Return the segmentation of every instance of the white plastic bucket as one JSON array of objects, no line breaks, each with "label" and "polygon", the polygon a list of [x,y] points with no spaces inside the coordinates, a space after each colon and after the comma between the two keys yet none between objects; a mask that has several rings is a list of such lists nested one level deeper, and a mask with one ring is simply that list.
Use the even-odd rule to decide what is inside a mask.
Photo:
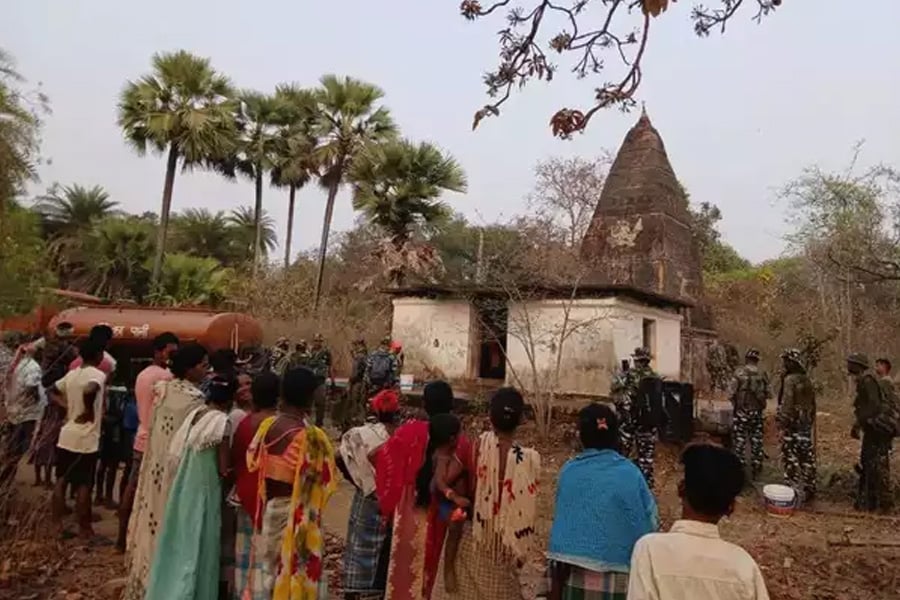
[{"label": "white plastic bucket", "polygon": [[795,490],[788,486],[777,484],[771,484],[763,486],[763,493],[767,512],[771,515],[781,517],[787,517],[793,514],[796,506],[796,494]]},{"label": "white plastic bucket", "polygon": [[412,390],[414,386],[414,374],[400,374],[400,387],[402,392],[408,392]]}]

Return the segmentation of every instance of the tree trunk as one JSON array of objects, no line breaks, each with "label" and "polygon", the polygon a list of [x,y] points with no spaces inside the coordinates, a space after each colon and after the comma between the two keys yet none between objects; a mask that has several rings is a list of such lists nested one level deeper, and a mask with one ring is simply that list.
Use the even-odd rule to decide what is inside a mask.
[{"label": "tree trunk", "polygon": [[253,254],[252,276],[255,278],[258,272],[259,263],[262,255],[262,225],[261,221],[262,205],[263,181],[263,177],[261,165],[257,164],[255,168],[256,173],[255,188],[254,222],[255,234]]},{"label": "tree trunk", "polygon": [[284,268],[288,269],[290,265],[292,239],[295,204],[296,186],[291,183],[289,190],[289,205],[285,245]]},{"label": "tree trunk", "polygon": [[160,215],[160,220],[157,231],[156,253],[154,260],[152,275],[152,284],[154,288],[159,284],[165,251],[170,214],[175,175],[178,161],[178,146],[172,141],[169,149]]},{"label": "tree trunk", "polygon": [[316,313],[318,309],[322,288],[327,250],[327,247],[335,200],[339,189],[340,179],[336,177],[330,184],[323,225],[321,242],[319,252],[318,269],[314,297],[313,312]]}]

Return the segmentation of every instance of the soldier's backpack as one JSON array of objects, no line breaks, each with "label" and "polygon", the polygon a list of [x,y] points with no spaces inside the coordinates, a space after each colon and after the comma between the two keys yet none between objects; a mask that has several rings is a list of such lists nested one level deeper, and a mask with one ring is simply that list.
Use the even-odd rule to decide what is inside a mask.
[{"label": "soldier's backpack", "polygon": [[761,371],[747,371],[738,378],[736,394],[736,401],[737,407],[742,409],[761,410],[765,409],[769,394],[767,378]]},{"label": "soldier's backpack", "polygon": [[644,429],[659,428],[667,422],[664,406],[663,381],[658,377],[643,377],[638,384],[633,411],[638,427]]},{"label": "soldier's backpack", "polygon": [[393,374],[393,361],[391,355],[384,351],[377,351],[372,355],[369,367],[369,383],[379,386],[383,386],[391,381]]},{"label": "soldier's backpack", "polygon": [[879,432],[896,438],[900,432],[900,408],[895,387],[892,381],[888,379],[880,377],[875,377],[879,387],[881,403],[881,409],[878,415],[871,420],[871,426]]}]

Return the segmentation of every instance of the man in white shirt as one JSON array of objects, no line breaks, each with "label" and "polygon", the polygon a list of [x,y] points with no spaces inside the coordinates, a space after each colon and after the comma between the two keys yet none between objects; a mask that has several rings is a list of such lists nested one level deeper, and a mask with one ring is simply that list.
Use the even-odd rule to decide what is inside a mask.
[{"label": "man in white shirt", "polygon": [[682,500],[682,519],[675,522],[668,533],[649,534],[639,540],[633,549],[628,595],[628,600],[768,600],[768,593],[758,565],[745,550],[720,538],[717,522],[734,511],[736,497],[744,487],[744,473],[739,459],[731,452],[718,446],[702,444],[688,447],[680,458],[684,468],[684,479],[679,485],[679,494]]},{"label": "man in white shirt", "polygon": [[14,480],[18,464],[29,449],[37,423],[42,417],[46,402],[41,384],[42,369],[33,356],[33,351],[24,349],[12,373],[5,399],[6,421],[6,433],[2,450],[2,465],[0,465],[0,486],[5,486]]},{"label": "man in white shirt", "polygon": [[57,466],[57,479],[53,496],[53,514],[56,521],[61,521],[65,507],[65,484],[71,485],[76,495],[76,515],[79,527],[79,536],[89,540],[95,539],[91,523],[91,491],[100,443],[104,403],[104,394],[107,375],[98,368],[103,358],[103,348],[101,342],[89,338],[82,343],[80,348],[81,366],[70,371],[61,379],[55,383],[51,391],[54,401],[67,408],[66,421],[60,431],[56,454]]}]

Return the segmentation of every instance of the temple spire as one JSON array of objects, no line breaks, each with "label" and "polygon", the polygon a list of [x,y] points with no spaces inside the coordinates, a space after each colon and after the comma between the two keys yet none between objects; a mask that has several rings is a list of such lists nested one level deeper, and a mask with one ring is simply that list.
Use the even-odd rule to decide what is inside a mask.
[{"label": "temple spire", "polygon": [[702,273],[699,254],[692,233],[686,199],[669,160],[662,138],[650,121],[644,104],[640,117],[628,132],[610,169],[592,220],[582,244],[581,256],[592,265],[592,280],[598,283],[623,284],[696,303],[702,298]]}]

